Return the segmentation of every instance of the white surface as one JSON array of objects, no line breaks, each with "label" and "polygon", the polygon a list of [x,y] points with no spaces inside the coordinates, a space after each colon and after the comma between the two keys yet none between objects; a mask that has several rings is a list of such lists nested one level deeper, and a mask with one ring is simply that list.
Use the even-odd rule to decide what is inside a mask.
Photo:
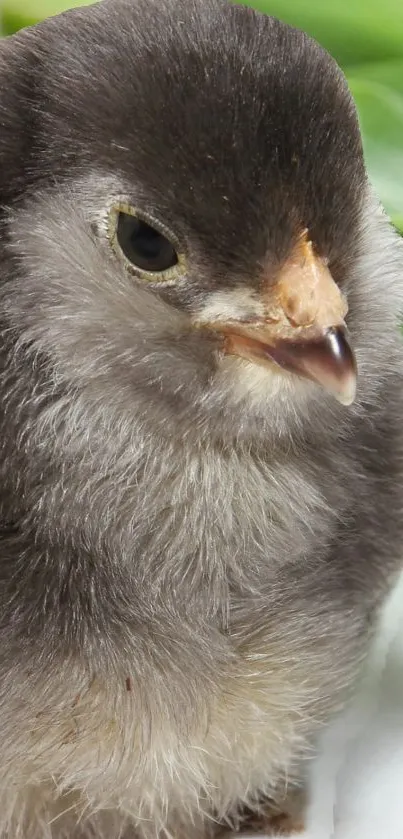
[{"label": "white surface", "polygon": [[362,686],[353,707],[326,735],[323,741],[323,754],[312,770],[312,804],[309,829],[300,837],[306,839],[398,839],[403,839],[403,576],[386,606],[380,635],[376,642]]},{"label": "white surface", "polygon": [[322,741],[322,755],[312,766],[311,776],[312,796],[311,810],[308,817],[308,829],[297,839],[403,839],[403,577],[386,605],[381,633],[377,639],[363,683],[353,707],[327,732]]}]

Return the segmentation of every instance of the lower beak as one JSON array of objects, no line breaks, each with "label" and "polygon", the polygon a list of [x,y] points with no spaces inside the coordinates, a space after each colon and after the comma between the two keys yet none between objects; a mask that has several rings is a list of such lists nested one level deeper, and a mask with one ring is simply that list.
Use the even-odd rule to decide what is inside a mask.
[{"label": "lower beak", "polygon": [[254,329],[249,326],[236,332],[233,328],[227,331],[225,337],[225,352],[237,355],[264,366],[273,363],[285,370],[320,384],[325,390],[331,394],[343,405],[350,405],[354,401],[356,390],[356,367],[355,358],[348,339],[346,329],[340,326],[323,330],[322,334],[307,338],[272,340],[270,333],[265,336],[263,328]]}]

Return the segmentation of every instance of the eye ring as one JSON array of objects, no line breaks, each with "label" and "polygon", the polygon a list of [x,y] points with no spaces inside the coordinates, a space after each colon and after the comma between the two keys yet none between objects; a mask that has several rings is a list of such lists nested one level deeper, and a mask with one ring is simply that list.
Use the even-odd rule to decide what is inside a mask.
[{"label": "eye ring", "polygon": [[177,239],[162,223],[150,215],[141,211],[124,201],[117,201],[109,210],[107,226],[108,239],[116,255],[124,262],[127,269],[138,278],[151,282],[164,283],[174,282],[186,271],[186,259]]}]

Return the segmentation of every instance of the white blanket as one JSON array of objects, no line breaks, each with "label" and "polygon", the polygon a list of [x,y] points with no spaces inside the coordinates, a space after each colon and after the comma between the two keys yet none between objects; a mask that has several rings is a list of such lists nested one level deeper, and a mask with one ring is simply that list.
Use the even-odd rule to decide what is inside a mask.
[{"label": "white blanket", "polygon": [[308,829],[297,839],[403,839],[403,577],[385,607],[380,634],[374,646],[361,688],[353,706],[322,738],[322,755],[311,767],[311,808],[308,819]]}]

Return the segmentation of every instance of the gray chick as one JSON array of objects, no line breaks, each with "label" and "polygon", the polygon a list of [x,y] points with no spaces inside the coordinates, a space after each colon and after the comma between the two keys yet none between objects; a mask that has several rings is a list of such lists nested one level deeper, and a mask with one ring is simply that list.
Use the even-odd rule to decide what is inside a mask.
[{"label": "gray chick", "polygon": [[0,839],[119,839],[195,839],[261,817],[266,830],[285,828],[282,808],[292,827],[304,824],[302,808],[292,810],[320,729],[348,700],[368,650],[380,608],[401,567],[403,536],[403,351],[396,321],[403,305],[403,261],[401,245],[368,184],[355,108],[341,71],[327,53],[303,33],[242,6],[218,0],[109,0],[53,19],[1,43],[1,281],[0,298],[1,345],[0,764]]}]

